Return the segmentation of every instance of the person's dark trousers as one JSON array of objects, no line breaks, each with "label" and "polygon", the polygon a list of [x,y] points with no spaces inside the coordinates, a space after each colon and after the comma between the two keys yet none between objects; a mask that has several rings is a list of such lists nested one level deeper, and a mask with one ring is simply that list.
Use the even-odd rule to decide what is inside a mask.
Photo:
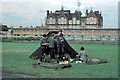
[{"label": "person's dark trousers", "polygon": [[55,54],[55,49],[53,48],[49,48],[49,52],[51,59],[54,58],[56,57],[54,56]]},{"label": "person's dark trousers", "polygon": [[57,48],[57,52],[59,55],[58,59],[61,60],[62,60],[62,59],[64,55],[64,45],[58,45]]},{"label": "person's dark trousers", "polygon": [[57,54],[57,44],[56,43],[54,48],[55,50],[55,54]]}]

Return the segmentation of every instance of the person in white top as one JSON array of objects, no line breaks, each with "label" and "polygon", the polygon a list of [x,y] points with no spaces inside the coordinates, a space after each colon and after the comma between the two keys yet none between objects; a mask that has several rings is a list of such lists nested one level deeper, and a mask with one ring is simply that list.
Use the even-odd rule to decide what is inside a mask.
[{"label": "person in white top", "polygon": [[81,47],[81,50],[79,55],[77,56],[79,56],[81,61],[84,62],[86,62],[88,59],[88,54],[85,50],[84,47]]}]

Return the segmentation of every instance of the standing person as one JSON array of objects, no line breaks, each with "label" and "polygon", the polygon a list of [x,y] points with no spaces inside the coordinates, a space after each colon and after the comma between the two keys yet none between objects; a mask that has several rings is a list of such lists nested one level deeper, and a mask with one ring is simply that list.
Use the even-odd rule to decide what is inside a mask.
[{"label": "standing person", "polygon": [[42,52],[40,61],[44,60],[43,59],[43,56],[46,54],[48,54],[48,46],[47,35],[45,34],[43,34],[43,36],[40,41],[40,45],[42,48]]},{"label": "standing person", "polygon": [[57,54],[60,56],[58,58],[59,60],[62,59],[62,58],[64,54],[64,41],[62,31],[61,29],[58,34],[55,36],[55,40],[57,48]]},{"label": "standing person", "polygon": [[88,59],[88,55],[84,48],[85,47],[81,47],[81,50],[79,55],[80,59],[82,62],[86,62]]},{"label": "standing person", "polygon": [[56,57],[54,57],[55,49],[55,44],[54,33],[52,33],[48,39],[49,47],[49,52],[51,59],[54,58]]}]

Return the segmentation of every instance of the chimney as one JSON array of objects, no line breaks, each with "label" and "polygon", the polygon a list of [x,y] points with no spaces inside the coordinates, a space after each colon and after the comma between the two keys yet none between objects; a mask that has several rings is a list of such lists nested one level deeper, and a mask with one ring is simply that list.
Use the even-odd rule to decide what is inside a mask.
[{"label": "chimney", "polygon": [[49,14],[49,10],[47,10],[47,17]]},{"label": "chimney", "polygon": [[88,14],[88,9],[86,9],[86,17]]},{"label": "chimney", "polygon": [[22,28],[22,26],[19,27]]},{"label": "chimney", "polygon": [[96,13],[98,16],[99,12],[100,11],[95,11],[95,15]]}]

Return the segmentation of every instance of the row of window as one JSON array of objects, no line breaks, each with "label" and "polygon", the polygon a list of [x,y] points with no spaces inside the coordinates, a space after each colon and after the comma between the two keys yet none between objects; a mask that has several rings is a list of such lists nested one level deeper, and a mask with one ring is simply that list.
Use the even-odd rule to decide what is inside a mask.
[{"label": "row of window", "polygon": [[[57,20],[51,17],[47,19],[47,24],[56,24],[57,21],[58,24],[67,24],[67,19],[63,17],[59,18],[58,21],[58,23]],[[86,19],[86,24],[97,24],[98,22],[97,18],[91,17],[90,17]],[[70,20],[69,19],[68,24],[80,24],[80,20],[75,19],[77,18],[72,18],[72,20]]]},{"label": "row of window", "polygon": [[[18,34],[14,34],[14,36],[28,36],[28,34],[22,34],[24,35]],[[42,36],[40,35],[34,34],[36,35],[33,36]]]},{"label": "row of window", "polygon": [[87,18],[86,21],[87,24],[97,24],[98,22],[96,18],[90,17],[91,18]]},{"label": "row of window", "polygon": [[[59,24],[67,24],[67,19],[63,17],[60,18],[60,20],[59,18],[57,22],[55,19],[51,18],[47,19],[47,24],[56,24],[56,22]],[[68,21],[69,24],[80,24],[80,20],[76,20],[76,18],[72,18],[74,19]]]}]

